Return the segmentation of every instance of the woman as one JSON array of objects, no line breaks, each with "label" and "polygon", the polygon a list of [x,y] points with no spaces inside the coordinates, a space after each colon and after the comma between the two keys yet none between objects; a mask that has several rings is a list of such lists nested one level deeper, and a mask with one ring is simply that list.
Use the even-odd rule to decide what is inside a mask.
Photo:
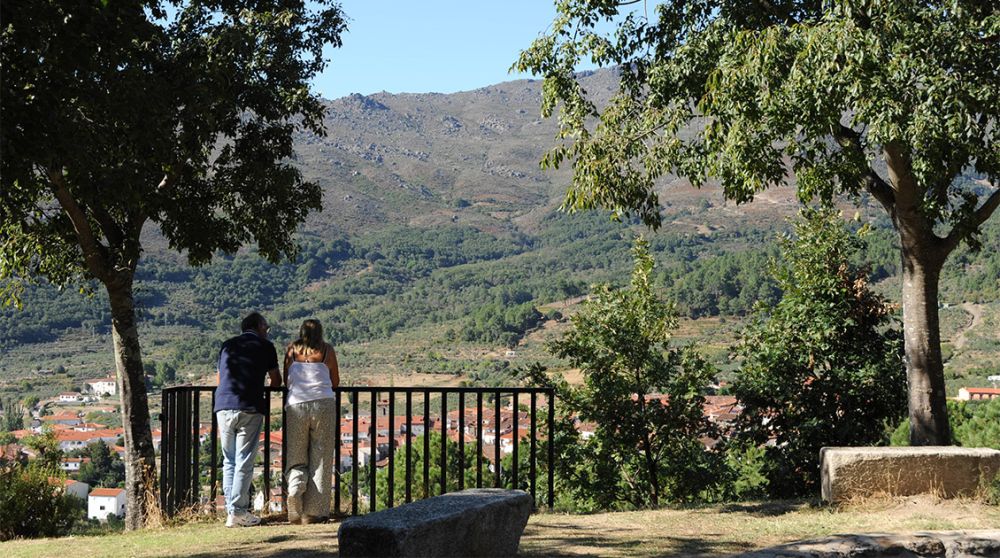
[{"label": "woman", "polygon": [[287,347],[284,363],[284,377],[288,392],[285,414],[285,431],[288,435],[285,476],[288,490],[288,518],[290,523],[312,523],[326,521],[330,514],[331,486],[335,432],[337,421],[334,389],[339,385],[339,372],[336,354],[332,346],[324,342],[322,327],[318,320],[308,319],[300,327],[299,338]]}]

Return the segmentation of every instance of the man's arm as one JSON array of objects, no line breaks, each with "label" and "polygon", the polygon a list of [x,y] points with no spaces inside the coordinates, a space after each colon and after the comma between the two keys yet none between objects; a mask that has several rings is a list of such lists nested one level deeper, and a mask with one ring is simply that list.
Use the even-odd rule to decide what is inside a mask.
[{"label": "man's arm", "polygon": [[282,386],[282,380],[280,372],[278,368],[273,368],[267,372],[270,379],[270,387],[274,388]]}]

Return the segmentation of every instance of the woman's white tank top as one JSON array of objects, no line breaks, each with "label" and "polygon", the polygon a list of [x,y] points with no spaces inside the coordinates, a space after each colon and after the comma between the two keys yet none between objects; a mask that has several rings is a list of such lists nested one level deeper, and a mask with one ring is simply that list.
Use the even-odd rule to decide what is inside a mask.
[{"label": "woman's white tank top", "polygon": [[303,362],[293,361],[289,367],[288,374],[288,398],[287,403],[291,405],[326,398],[333,398],[334,394],[329,369],[324,362]]}]

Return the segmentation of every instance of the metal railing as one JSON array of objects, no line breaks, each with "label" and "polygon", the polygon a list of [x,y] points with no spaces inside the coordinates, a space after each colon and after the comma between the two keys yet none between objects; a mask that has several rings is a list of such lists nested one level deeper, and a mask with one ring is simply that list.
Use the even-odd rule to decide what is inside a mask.
[{"label": "metal railing", "polygon": [[[553,443],[547,443],[544,453],[541,444],[554,438],[554,390],[550,388],[505,387],[499,388],[459,387],[342,387],[335,389],[337,413],[333,456],[334,470],[333,509],[335,515],[355,515],[378,510],[377,478],[380,463],[384,461],[386,486],[383,502],[387,508],[396,505],[396,460],[404,457],[405,465],[398,481],[404,484],[400,504],[448,492],[449,488],[466,489],[466,472],[474,467],[476,488],[483,486],[525,488],[538,504],[540,460],[546,467],[544,502],[551,509],[554,500],[553,479],[555,460]],[[206,503],[214,509],[221,482],[218,425],[213,411],[215,386],[176,386],[162,390],[160,461],[160,505],[167,516]],[[272,487],[271,430],[271,398],[275,393],[284,396],[284,388],[266,388],[267,412],[264,417],[263,476],[264,501],[267,506]],[[282,486],[286,467],[286,443],[289,433],[285,431],[284,408],[282,404],[281,470]],[[367,435],[369,451],[367,464],[359,460],[360,438]],[[413,463],[414,441],[422,437],[422,459]],[[383,459],[379,459],[379,436],[384,429],[388,440]],[[431,486],[431,460],[439,467],[438,486]],[[457,472],[450,480],[448,459],[458,457]],[[202,405],[210,426],[203,443]],[[350,468],[342,467],[342,454],[350,447]],[[439,448],[431,448],[431,432],[440,433]],[[512,456],[508,470],[503,472],[501,463],[505,453]],[[467,459],[466,445],[475,445],[475,460]],[[539,412],[546,413],[544,437],[539,427]],[[527,471],[522,471],[520,451],[527,451]],[[203,445],[208,445],[208,463],[202,462]],[[418,482],[414,465],[422,467],[422,482]],[[345,422],[349,422],[350,442],[344,439]],[[397,402],[406,410],[402,416],[396,417]],[[470,429],[475,431],[475,442],[467,441]],[[455,420],[449,419],[449,409],[454,403]],[[509,452],[502,451],[502,445],[509,440]],[[421,413],[419,420],[414,421],[414,409]],[[528,422],[522,437],[521,420]],[[367,495],[367,510],[363,509],[363,497]],[[202,489],[207,489],[209,499],[202,497]],[[367,432],[358,428],[365,421]],[[345,404],[351,408],[345,417]],[[361,411],[367,402],[367,414]]]}]

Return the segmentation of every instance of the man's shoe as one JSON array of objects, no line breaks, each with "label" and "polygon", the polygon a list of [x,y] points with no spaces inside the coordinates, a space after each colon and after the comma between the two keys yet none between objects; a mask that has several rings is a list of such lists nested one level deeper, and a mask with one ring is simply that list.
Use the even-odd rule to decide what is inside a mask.
[{"label": "man's shoe", "polygon": [[261,522],[260,518],[248,512],[230,514],[227,520],[227,527],[245,527],[256,526]]},{"label": "man's shoe", "polygon": [[225,525],[227,528],[231,528],[235,526],[234,518],[234,514],[228,514],[227,512],[227,517]]}]

